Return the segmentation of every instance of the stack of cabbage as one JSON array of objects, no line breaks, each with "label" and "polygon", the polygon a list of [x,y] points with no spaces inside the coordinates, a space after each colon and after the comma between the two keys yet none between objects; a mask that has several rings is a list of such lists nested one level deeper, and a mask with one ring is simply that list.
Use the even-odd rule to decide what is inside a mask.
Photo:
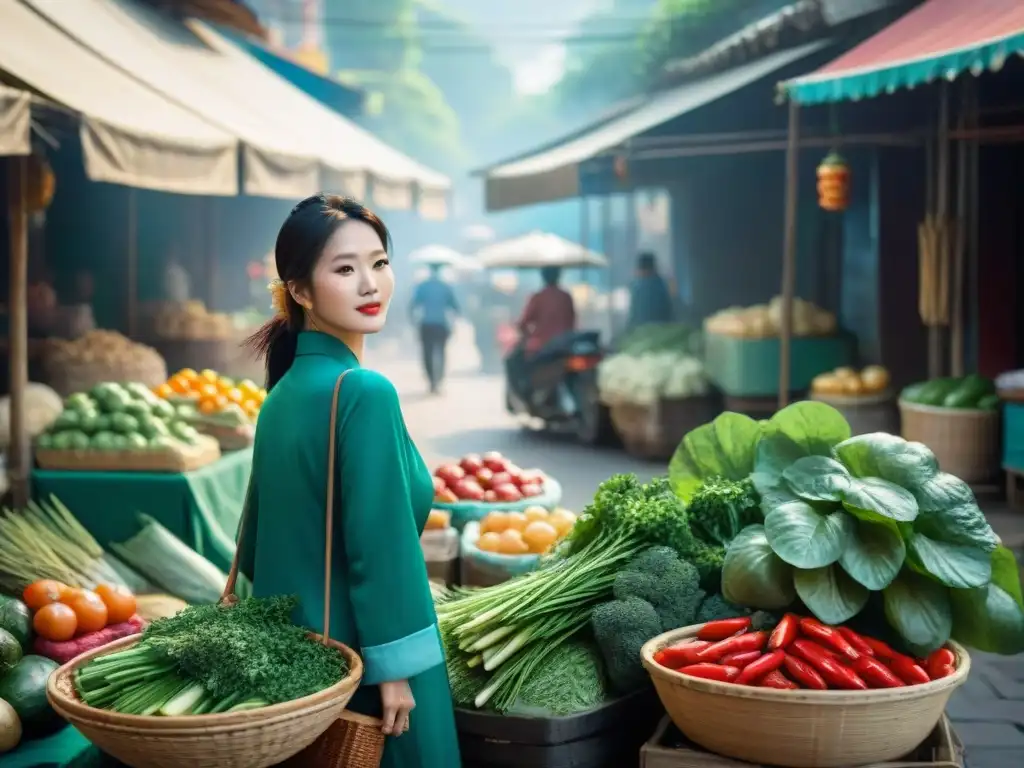
[{"label": "stack of cabbage", "polygon": [[619,351],[602,361],[598,373],[598,384],[602,401],[609,405],[619,404],[652,405],[660,399],[678,399],[703,395],[709,390],[703,364],[692,352],[699,346],[699,335],[687,326],[674,324],[654,324],[643,326],[633,331],[617,343]]}]

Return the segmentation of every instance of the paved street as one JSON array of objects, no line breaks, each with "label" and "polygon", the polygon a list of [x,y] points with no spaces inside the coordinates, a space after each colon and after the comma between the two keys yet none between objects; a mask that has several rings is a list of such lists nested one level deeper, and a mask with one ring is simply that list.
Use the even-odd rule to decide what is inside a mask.
[{"label": "paved street", "polygon": [[[638,461],[616,450],[599,451],[583,448],[568,441],[522,430],[505,412],[502,403],[503,384],[499,376],[478,376],[476,355],[471,350],[471,336],[461,329],[450,346],[450,372],[443,394],[429,397],[419,367],[409,350],[409,362],[395,360],[396,345],[369,350],[368,364],[383,371],[399,388],[409,429],[430,466],[468,452],[501,451],[522,467],[540,467],[560,479],[564,487],[564,505],[571,509],[581,511],[599,482],[615,472],[635,472],[644,479],[664,471],[664,465]],[[1012,658],[974,654],[971,678],[953,697],[947,710],[968,750],[969,768],[1010,768],[1024,765],[1024,655]],[[993,507],[988,516],[1008,547],[1024,550],[1024,515]]]}]

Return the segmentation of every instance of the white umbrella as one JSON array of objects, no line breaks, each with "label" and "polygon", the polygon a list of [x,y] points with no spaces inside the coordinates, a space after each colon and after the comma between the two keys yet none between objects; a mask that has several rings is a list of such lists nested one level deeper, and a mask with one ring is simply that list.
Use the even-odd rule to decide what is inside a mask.
[{"label": "white umbrella", "polygon": [[414,250],[409,255],[409,262],[415,264],[448,266],[457,267],[467,260],[464,255],[453,249],[442,245],[428,245]]},{"label": "white umbrella", "polygon": [[477,260],[481,266],[491,269],[516,268],[525,269],[551,266],[564,268],[607,267],[607,260],[603,255],[584,248],[579,244],[564,239],[554,234],[536,231],[525,235],[485,246],[477,252]]}]

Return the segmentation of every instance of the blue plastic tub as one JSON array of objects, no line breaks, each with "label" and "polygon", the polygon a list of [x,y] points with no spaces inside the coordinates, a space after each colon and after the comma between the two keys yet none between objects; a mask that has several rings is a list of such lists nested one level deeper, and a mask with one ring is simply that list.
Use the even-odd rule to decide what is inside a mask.
[{"label": "blue plastic tub", "polygon": [[1004,468],[1024,472],[1024,404],[1007,402],[1003,407],[1003,453],[1002,462]]},{"label": "blue plastic tub", "polygon": [[554,479],[548,476],[545,481],[542,495],[523,499],[517,502],[496,502],[492,503],[465,501],[450,503],[434,502],[434,508],[449,511],[451,516],[451,525],[461,532],[468,522],[479,521],[489,512],[497,510],[506,511],[522,511],[531,506],[540,506],[550,510],[556,508],[561,501],[562,495],[562,486]]}]

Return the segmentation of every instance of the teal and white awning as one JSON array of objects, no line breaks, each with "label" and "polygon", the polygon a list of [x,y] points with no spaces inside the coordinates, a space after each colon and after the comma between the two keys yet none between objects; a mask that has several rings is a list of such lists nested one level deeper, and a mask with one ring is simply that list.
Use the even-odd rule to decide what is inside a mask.
[{"label": "teal and white awning", "polygon": [[928,0],[880,32],[813,73],[787,81],[779,86],[786,96],[797,103],[809,105],[865,99],[942,79],[953,80],[965,72],[980,74],[985,71],[1000,69],[1008,58],[1014,55],[1024,56],[1024,0]]}]

